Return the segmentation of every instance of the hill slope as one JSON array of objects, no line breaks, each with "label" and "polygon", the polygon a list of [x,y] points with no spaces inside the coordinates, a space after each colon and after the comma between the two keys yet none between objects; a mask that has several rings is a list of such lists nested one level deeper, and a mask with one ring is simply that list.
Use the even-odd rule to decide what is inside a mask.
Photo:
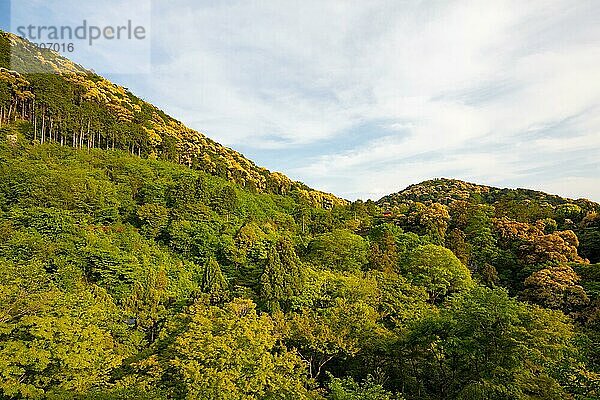
[{"label": "hill slope", "polygon": [[426,203],[435,202],[447,205],[457,200],[473,201],[491,204],[502,201],[514,200],[519,201],[532,201],[540,203],[546,203],[552,206],[556,206],[568,203],[577,204],[581,207],[593,209],[600,207],[597,203],[584,199],[573,200],[544,192],[520,188],[516,189],[500,188],[471,183],[455,179],[440,178],[426,181],[408,186],[405,190],[382,197],[377,203],[381,205],[387,203],[394,205],[412,201]]},{"label": "hill slope", "polygon": [[416,203],[422,203],[426,205],[437,203],[448,206],[460,201],[473,204],[493,206],[494,216],[498,218],[507,218],[524,223],[534,224],[540,221],[550,219],[556,221],[558,229],[570,229],[577,234],[580,244],[580,253],[593,262],[600,262],[600,254],[598,247],[600,236],[598,229],[600,225],[600,204],[584,199],[569,199],[535,190],[499,188],[475,184],[454,179],[441,178],[426,181],[412,185],[399,192],[385,196],[377,201],[378,205],[384,208],[391,217],[406,214],[408,209]]},{"label": "hill slope", "polygon": [[[83,150],[52,143],[38,144],[0,134],[0,331],[0,398],[15,399],[262,399],[266,398],[332,400],[343,398],[412,399],[461,399],[475,381],[492,381],[487,398],[501,398],[498,391],[527,391],[542,397],[550,383],[557,394],[553,399],[598,399],[594,383],[599,369],[597,308],[600,304],[600,266],[589,265],[578,257],[574,236],[568,232],[545,232],[533,225],[491,218],[489,206],[455,209],[437,204],[416,208],[401,227],[377,217],[374,204],[358,202],[329,210],[307,207],[292,196],[254,193],[216,176],[167,161],[144,159],[121,151]],[[520,381],[497,370],[512,370],[517,377],[543,373],[543,381]],[[375,372],[387,378],[384,387],[370,380]],[[510,298],[504,287],[535,306]],[[576,344],[570,340],[577,328],[583,337]],[[459,364],[463,366],[454,377],[446,374]],[[589,358],[572,360],[570,354],[584,354]],[[440,383],[452,395],[439,392]],[[430,349],[443,351],[441,358]],[[213,393],[232,393],[219,398]]]},{"label": "hill slope", "polygon": [[283,194],[295,191],[313,204],[327,207],[346,202],[332,195],[311,189],[302,183],[293,181],[281,173],[271,172],[256,165],[241,154],[218,143],[169,116],[154,106],[140,99],[123,87],[116,85],[50,50],[41,49],[16,35],[0,31],[0,126],[19,119],[29,122],[22,130],[27,139],[43,142],[52,141],[80,148],[122,149],[143,157],[173,161],[223,177],[253,191]]},{"label": "hill slope", "polygon": [[340,200],[258,167],[241,155],[191,130],[121,88],[51,52],[40,53],[28,43],[4,33],[0,63],[8,66],[9,49],[20,48],[15,69],[35,64],[48,69],[49,74],[29,74],[0,69],[0,389],[1,399],[242,399],[399,399],[532,398],[585,400],[600,397],[600,265],[591,265],[579,256],[580,247],[589,259],[600,259],[600,220],[595,203],[577,202],[536,192],[507,191],[450,180],[424,182],[379,202],[394,213],[384,213],[372,201],[329,207]]}]

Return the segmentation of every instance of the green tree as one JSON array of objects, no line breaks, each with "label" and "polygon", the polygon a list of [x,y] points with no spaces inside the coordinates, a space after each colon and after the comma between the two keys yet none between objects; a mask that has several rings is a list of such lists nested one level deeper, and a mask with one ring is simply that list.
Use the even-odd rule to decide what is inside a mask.
[{"label": "green tree", "polygon": [[583,257],[586,257],[592,263],[600,263],[600,213],[596,212],[589,212],[581,222],[581,229],[578,233],[581,242],[580,251]]},{"label": "green tree", "polygon": [[385,230],[378,241],[372,243],[369,256],[372,267],[377,270],[389,273],[397,271],[399,262],[396,240],[392,232],[388,230]]},{"label": "green tree", "polygon": [[390,392],[385,390],[381,384],[376,383],[370,375],[363,383],[357,383],[352,377],[338,378],[331,376],[328,384],[328,388],[330,392],[327,398],[331,400],[400,400],[404,397],[400,395],[395,395]]},{"label": "green tree", "polygon": [[297,349],[302,359],[307,364],[309,375],[314,378],[320,377],[326,365],[335,359],[342,361],[357,354],[361,348],[361,344],[373,338],[377,329],[376,322],[379,314],[370,306],[362,302],[351,302],[342,298],[338,298],[331,307],[316,310],[305,308],[299,312],[289,313],[287,317],[288,330],[286,343]]},{"label": "green tree", "polygon": [[308,247],[308,258],[316,264],[324,266],[331,269],[343,271],[360,271],[363,266],[367,263],[368,257],[368,244],[362,237],[347,230],[338,229],[332,232],[319,235],[312,240]]},{"label": "green tree", "polygon": [[234,212],[239,203],[239,199],[235,190],[232,186],[226,185],[220,189],[212,199],[211,202],[211,206],[220,213],[228,214]]},{"label": "green tree", "polygon": [[260,278],[260,294],[268,309],[273,310],[279,310],[283,304],[287,309],[286,304],[292,296],[296,295],[300,290],[302,286],[302,272],[301,263],[294,250],[291,241],[285,237],[272,244],[268,252],[263,272]]},{"label": "green tree", "polygon": [[498,251],[496,239],[493,233],[494,223],[493,225],[494,207],[483,204],[475,204],[460,200],[452,203],[449,208],[451,217],[451,230],[446,239],[446,244],[457,256],[480,280],[483,272],[495,263]]},{"label": "green tree", "polygon": [[470,288],[473,284],[469,271],[456,257],[450,250],[433,244],[426,245],[417,247],[411,254],[408,264],[403,268],[402,273],[406,275],[413,284],[423,286],[429,294],[431,303],[436,303],[449,294],[462,291]]},{"label": "green tree", "polygon": [[150,203],[149,204],[145,204],[139,207],[137,211],[137,215],[142,224],[141,227],[142,232],[150,238],[156,238],[160,236],[166,228],[169,222],[168,209],[162,205]]},{"label": "green tree", "polygon": [[450,216],[447,207],[438,203],[434,203],[430,205],[426,205],[417,201],[416,203],[412,204],[407,215],[407,221],[410,228],[417,233],[428,236],[432,243],[440,245],[444,244],[445,234],[450,220]]},{"label": "green tree", "polygon": [[281,346],[275,324],[267,314],[258,315],[251,300],[236,299],[222,308],[210,305],[201,299],[179,316],[170,330],[161,336],[165,350],[133,365],[136,369],[150,380],[151,384],[163,387],[171,398],[228,400],[241,399],[280,399],[284,398],[309,399],[304,366],[298,356]]},{"label": "green tree", "polygon": [[504,289],[490,289],[478,287],[454,297],[442,311],[420,321],[411,329],[406,343],[418,365],[418,377],[427,398],[480,399],[564,399],[569,397],[557,380],[556,369],[573,349],[573,333],[572,326],[562,313],[546,310],[519,302],[509,297]]},{"label": "green tree", "polygon": [[131,323],[146,334],[148,340],[151,344],[155,340],[162,324],[168,315],[168,311],[166,306],[170,297],[169,286],[169,280],[165,269],[162,268],[157,270],[151,269],[146,271],[145,275],[134,282],[131,294],[124,300],[124,308],[132,320]]},{"label": "green tree", "polygon": [[469,215],[465,229],[466,239],[470,246],[470,259],[468,265],[470,269],[479,275],[487,265],[493,265],[497,256],[498,248],[497,249],[496,239],[493,234],[493,215],[494,211],[493,207],[484,205],[479,205],[473,208]]},{"label": "green tree", "polygon": [[558,206],[555,211],[556,215],[560,222],[564,223],[566,220],[577,221],[581,219],[582,215],[582,211],[581,207],[575,204],[570,203],[566,203]]},{"label": "green tree", "polygon": [[214,258],[210,258],[208,262],[205,264],[202,277],[201,288],[203,292],[209,295],[212,303],[218,304],[226,300],[228,287],[227,280],[223,274],[218,263]]},{"label": "green tree", "polygon": [[574,270],[568,265],[560,265],[543,269],[535,272],[526,279],[524,283],[525,288],[522,293],[523,299],[540,305],[547,308],[561,310],[566,313],[574,311],[589,303],[589,299],[583,287],[579,285],[580,278]]},{"label": "green tree", "polygon": [[424,287],[411,284],[403,275],[383,273],[373,271],[369,273],[377,280],[378,291],[377,306],[380,319],[392,328],[401,329],[430,312],[435,307],[429,303],[430,297],[428,293]]},{"label": "green tree", "polygon": [[107,385],[113,370],[120,365],[123,359],[132,354],[133,349],[120,342],[117,337],[124,334],[123,316],[105,291],[95,286],[87,287],[81,282],[69,293],[58,290],[38,264],[21,265],[0,261],[0,332],[0,394],[5,398],[46,398],[61,392],[84,393],[93,387]]}]

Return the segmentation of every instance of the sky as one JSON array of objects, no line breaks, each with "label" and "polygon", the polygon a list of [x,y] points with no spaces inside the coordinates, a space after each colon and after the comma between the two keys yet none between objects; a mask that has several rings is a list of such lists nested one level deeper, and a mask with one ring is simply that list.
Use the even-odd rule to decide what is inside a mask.
[{"label": "sky", "polygon": [[[259,1],[175,0],[119,1],[118,13],[104,2],[64,0],[13,2],[11,13],[54,22],[73,21],[95,11],[108,13],[110,19],[135,18],[146,8],[150,14],[142,18],[148,30],[149,46],[142,54],[98,48],[72,56],[84,66],[95,69],[188,125],[223,144],[236,149],[260,165],[348,199],[375,199],[426,179],[446,177],[503,187],[525,187],[576,198],[585,197],[600,202],[600,4],[597,0],[559,1],[306,1]],[[0,0],[0,24],[6,27],[7,0]],[[126,57],[139,57],[142,69],[136,70]],[[128,66],[122,71],[105,70],[110,66]]]}]

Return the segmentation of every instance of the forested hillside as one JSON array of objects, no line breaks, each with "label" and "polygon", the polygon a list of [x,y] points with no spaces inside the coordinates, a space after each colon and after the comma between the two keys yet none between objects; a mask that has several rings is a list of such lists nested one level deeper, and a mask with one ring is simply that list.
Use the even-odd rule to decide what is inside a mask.
[{"label": "forested hillside", "polygon": [[[379,201],[344,202],[257,167],[240,155],[186,128],[124,90],[48,52],[42,58],[56,74],[20,74],[2,68],[2,122],[0,138],[0,399],[327,399],[331,400],[522,399],[590,400],[600,398],[600,211],[596,202],[574,201],[533,191],[496,189],[452,180],[427,181]],[[20,40],[3,33],[3,63],[8,43]]]},{"label": "forested hillside", "polygon": [[53,141],[76,148],[124,149],[135,155],[156,159],[168,160],[223,177],[244,187],[258,192],[285,193],[295,190],[317,205],[329,207],[333,204],[341,204],[345,202],[332,195],[313,190],[278,173],[273,173],[256,165],[237,152],[221,145],[184,125],[150,104],[138,98],[125,88],[118,86],[52,51],[40,48],[15,35],[0,31],[0,126],[19,119],[28,121],[30,125],[25,132],[27,139],[41,142]]},{"label": "forested hillside", "polygon": [[588,259],[593,263],[600,263],[600,205],[587,199],[567,199],[559,196],[526,189],[503,189],[470,183],[453,179],[436,179],[409,186],[400,192],[383,197],[377,203],[386,209],[390,217],[403,215],[411,207],[418,207],[417,202],[430,206],[436,203],[455,209],[466,203],[491,206],[493,216],[497,218],[506,218],[523,223],[538,225],[549,225],[542,230],[572,230],[577,234],[579,241],[579,252],[581,256]]}]

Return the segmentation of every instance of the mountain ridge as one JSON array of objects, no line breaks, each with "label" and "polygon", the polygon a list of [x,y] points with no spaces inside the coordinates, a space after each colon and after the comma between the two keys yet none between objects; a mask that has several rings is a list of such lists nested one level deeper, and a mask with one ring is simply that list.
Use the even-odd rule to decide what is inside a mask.
[{"label": "mountain ridge", "polygon": [[[453,178],[442,177],[429,179],[418,183],[412,184],[401,190],[381,197],[376,203],[380,205],[387,203],[391,205],[400,201],[418,201],[426,203],[435,202],[447,205],[453,201],[458,200],[471,200],[478,195],[486,202],[505,196],[524,197],[531,199],[543,200],[555,205],[566,203],[570,203],[588,206],[597,206],[600,204],[586,198],[579,198],[575,199],[543,191],[525,188],[505,188],[475,183]],[[445,192],[447,196],[442,196],[440,192]],[[478,198],[474,200],[482,200]]]},{"label": "mountain ridge", "polygon": [[41,52],[9,35],[0,37],[0,66],[8,63],[11,39],[21,51],[16,64],[41,66],[51,73],[27,74],[0,68],[0,327],[0,399],[165,400],[169,399],[436,400],[529,398],[586,400],[600,398],[600,209],[599,204],[523,189],[501,189],[446,178],[421,182],[377,201],[348,203],[255,165],[252,161],[193,130],[126,90],[51,52]]},{"label": "mountain ridge", "polygon": [[[202,133],[189,128],[154,105],[136,96],[125,87],[115,84],[52,50],[40,48],[20,36],[0,30],[0,125],[20,116],[34,126],[25,127],[25,137],[42,142],[49,139],[65,144],[69,141],[73,147],[99,147],[109,149],[122,148],[140,156],[169,160],[225,178],[250,190],[280,194],[295,192],[311,204],[324,207],[347,204],[348,201],[333,194],[314,189],[279,172],[260,167],[241,153],[217,142]],[[479,194],[488,200],[511,193],[521,198],[533,197],[554,203],[572,203],[594,208],[597,203],[587,199],[571,199],[545,192],[523,188],[510,189],[472,183],[452,178],[434,178],[410,185],[400,191],[389,194],[374,202],[381,206],[407,201],[438,202],[446,205],[451,199],[465,200]],[[453,197],[449,198],[432,187],[448,185]],[[51,97],[57,94],[65,101],[57,102]],[[44,75],[59,79],[54,81],[41,79]],[[67,86],[66,94],[56,87]],[[78,105],[74,107],[69,106],[69,99]],[[18,71],[36,70],[36,74]],[[97,118],[89,114],[104,114]]]},{"label": "mountain ridge", "polygon": [[117,85],[51,50],[39,48],[30,42],[14,34],[0,30],[0,123],[4,124],[20,118],[32,125],[23,129],[27,139],[42,141],[50,140],[80,148],[98,147],[108,149],[120,148],[136,155],[173,161],[226,178],[250,190],[280,194],[295,192],[311,204],[326,207],[344,204],[348,202],[332,194],[313,189],[278,172],[273,172],[257,165],[237,151],[222,145],[203,134],[190,128],[151,104],[139,98],[122,86]]}]

